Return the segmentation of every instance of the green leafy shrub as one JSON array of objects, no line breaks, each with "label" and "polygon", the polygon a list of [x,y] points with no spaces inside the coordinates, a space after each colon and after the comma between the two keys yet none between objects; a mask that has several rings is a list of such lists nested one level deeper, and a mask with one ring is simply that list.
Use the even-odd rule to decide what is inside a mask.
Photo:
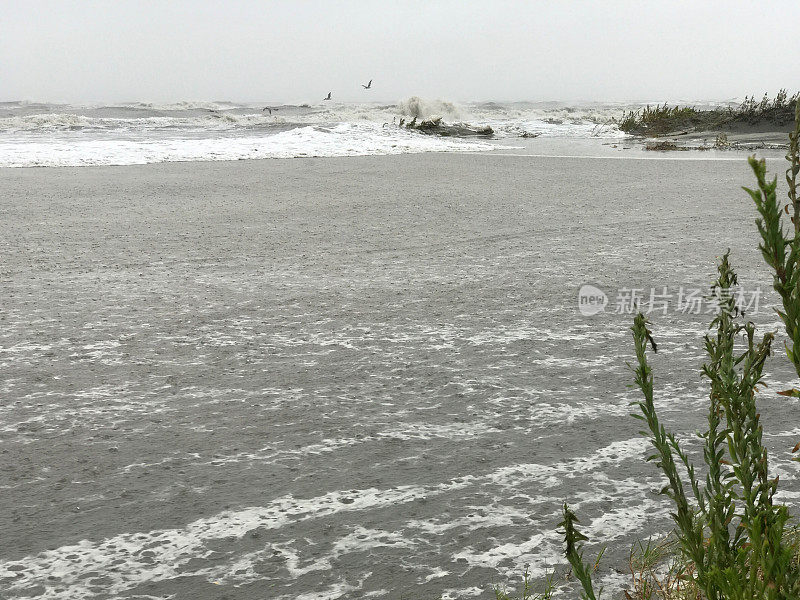
[{"label": "green leafy shrub", "polygon": [[564,528],[565,544],[565,555],[569,562],[574,573],[580,582],[583,590],[581,596],[581,600],[597,600],[593,587],[591,576],[591,569],[583,561],[583,552],[581,542],[586,541],[587,537],[578,531],[576,524],[578,520],[575,514],[565,502],[563,509],[563,520],[558,526]]},{"label": "green leafy shrub", "polygon": [[[702,372],[709,382],[710,396],[707,431],[703,435],[703,455],[706,473],[704,480],[674,434],[669,433],[660,421],[654,403],[653,373],[647,358],[647,350],[658,351],[645,317],[639,312],[632,328],[636,354],[635,381],[644,399],[634,403],[640,411],[632,416],[646,422],[648,436],[655,452],[647,458],[660,468],[668,483],[660,492],[672,500],[678,550],[682,565],[681,578],[674,578],[673,582],[685,581],[684,589],[694,590],[707,600],[786,600],[800,597],[800,576],[795,557],[797,548],[785,538],[789,514],[786,506],[772,501],[779,481],[769,477],[767,452],[762,442],[762,429],[756,403],[756,389],[762,379],[764,364],[770,353],[773,334],[769,333],[757,341],[754,324],[744,321],[731,294],[720,294],[720,312],[710,324],[711,332],[705,338],[707,360]],[[589,571],[583,562],[580,542],[587,539],[575,529],[575,515],[565,506],[562,525],[565,529],[566,555],[589,600],[596,600]],[[727,291],[738,284],[726,253],[720,262],[714,288]],[[652,581],[650,587],[640,584],[638,598],[657,597]],[[675,598],[669,592],[665,591],[661,598]]]},{"label": "green leafy shrub", "polygon": [[[754,201],[760,217],[755,221],[761,238],[759,248],[766,262],[773,272],[773,286],[781,299],[783,310],[778,311],[792,345],[786,347],[786,354],[800,377],[800,204],[798,200],[798,175],[800,171],[800,100],[795,108],[795,129],[789,136],[789,149],[786,156],[789,166],[786,172],[789,203],[782,208],[777,197],[777,177],[767,182],[765,161],[752,157],[748,160],[757,180],[758,190],[744,188]],[[783,220],[784,213],[790,215],[791,227],[784,231]],[[792,389],[780,393],[796,397],[800,396],[800,390]]]},{"label": "green leafy shrub", "polygon": [[[762,442],[763,433],[755,396],[774,337],[770,332],[758,340],[753,323],[745,320],[729,290],[738,283],[726,252],[718,266],[718,276],[712,287],[721,309],[710,324],[705,340],[706,362],[701,369],[710,386],[706,433],[702,434],[705,477],[701,477],[675,435],[668,432],[659,419],[653,399],[653,373],[647,357],[648,349],[657,350],[647,319],[639,312],[632,327],[636,356],[635,381],[644,399],[634,403],[640,411],[632,416],[646,423],[645,434],[656,452],[647,458],[658,466],[668,482],[660,492],[672,500],[677,548],[666,578],[657,574],[654,565],[660,558],[650,545],[640,547],[641,561],[635,564],[632,557],[633,594],[626,592],[628,599],[699,600],[788,600],[800,598],[800,565],[798,561],[800,537],[796,528],[789,527],[790,516],[787,507],[774,501],[779,479],[769,477],[767,451]],[[777,178],[767,181],[765,160],[748,159],[757,180],[758,190],[746,189],[754,201],[760,216],[756,223],[761,239],[760,252],[773,272],[773,284],[782,301],[781,317],[792,346],[786,345],[786,353],[800,377],[800,207],[797,196],[797,179],[800,172],[800,100],[796,100],[794,130],[790,135],[787,172],[789,204],[782,207],[777,198]],[[576,516],[564,505],[565,554],[581,584],[584,598],[596,600],[589,570],[583,562],[581,542],[587,539],[575,529]],[[768,110],[770,103],[750,101],[747,111]],[[782,221],[785,212],[794,225],[785,232]],[[800,398],[800,390],[795,388],[780,393]],[[775,100],[785,102],[785,95]]]}]

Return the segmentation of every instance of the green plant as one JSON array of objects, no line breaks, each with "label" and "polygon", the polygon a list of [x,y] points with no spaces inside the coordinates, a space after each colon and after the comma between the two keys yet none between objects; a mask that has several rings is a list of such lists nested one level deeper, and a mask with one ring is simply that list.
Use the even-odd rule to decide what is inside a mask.
[{"label": "green plant", "polygon": [[[789,516],[786,507],[772,502],[779,480],[769,478],[767,452],[762,443],[762,430],[754,396],[771,346],[773,335],[768,333],[757,343],[752,322],[741,322],[733,296],[721,299],[721,310],[711,324],[717,335],[706,335],[706,349],[709,361],[702,369],[711,386],[708,431],[704,435],[704,457],[707,468],[705,486],[701,488],[693,465],[673,434],[667,434],[658,419],[653,403],[653,379],[645,351],[652,339],[644,315],[637,315],[633,329],[637,355],[636,380],[645,400],[637,403],[648,426],[651,442],[657,453],[648,459],[655,460],[670,483],[661,491],[673,500],[676,510],[674,514],[681,552],[694,568],[693,579],[708,600],[789,599],[800,594],[798,572],[792,565],[793,550],[783,539]],[[720,264],[716,290],[730,289],[738,282],[725,254]],[[693,497],[690,501],[676,463],[685,466]],[[744,350],[737,354],[736,337],[744,338]]]},{"label": "green plant", "polygon": [[[656,452],[646,459],[655,462],[668,482],[661,491],[673,502],[677,549],[666,579],[657,575],[655,567],[663,557],[650,543],[640,546],[636,561],[632,556],[633,594],[626,592],[628,598],[646,600],[650,598],[724,600],[787,600],[800,598],[800,536],[797,529],[788,527],[790,516],[787,507],[773,501],[779,482],[769,476],[767,451],[762,442],[762,428],[756,402],[756,394],[775,334],[768,333],[757,341],[753,322],[746,321],[730,291],[739,284],[726,252],[718,266],[718,277],[711,288],[720,310],[710,324],[705,340],[707,360],[702,370],[710,388],[707,431],[703,435],[704,483],[675,435],[667,432],[659,419],[654,402],[653,373],[647,358],[647,349],[658,350],[644,314],[637,314],[632,329],[636,354],[635,381],[644,399],[634,403],[641,413],[632,415],[647,424],[646,434]],[[786,158],[791,163],[786,172],[789,204],[781,208],[776,197],[777,179],[767,182],[765,161],[749,158],[758,183],[758,190],[748,190],[761,216],[756,222],[761,239],[760,251],[774,273],[774,287],[781,297],[784,310],[778,310],[793,345],[785,350],[800,377],[800,207],[797,196],[797,178],[800,171],[800,100],[796,100],[795,124]],[[582,583],[587,598],[594,598],[590,574],[582,563],[581,547],[576,544],[586,539],[574,528],[575,516],[565,505],[566,555]],[[789,215],[792,208],[793,233],[784,233],[781,210]],[[765,110],[766,100],[758,105],[752,99],[746,110]],[[800,397],[800,391],[794,388],[780,393]]]},{"label": "green plant", "polygon": [[[635,381],[644,399],[634,403],[641,413],[632,415],[645,422],[649,439],[655,451],[647,460],[656,462],[668,482],[660,492],[672,500],[678,552],[685,567],[680,574],[708,600],[780,600],[799,597],[800,584],[792,547],[783,540],[789,516],[787,507],[772,502],[779,480],[769,478],[767,457],[755,398],[773,338],[770,332],[757,342],[753,323],[744,322],[733,295],[725,292],[735,288],[738,280],[725,253],[718,267],[718,277],[712,288],[721,310],[708,327],[714,332],[705,336],[707,360],[702,370],[710,385],[708,429],[702,436],[706,475],[703,485],[693,463],[674,434],[668,433],[658,416],[654,401],[653,373],[647,358],[647,349],[658,350],[645,317],[639,312],[632,328],[636,354]],[[589,599],[594,599],[588,570],[582,563],[581,548],[576,544],[586,538],[574,528],[575,515],[565,507],[566,554]],[[657,591],[654,578],[645,578],[634,578],[634,591],[642,598],[651,598]],[[652,548],[644,547],[645,565],[654,557]]]},{"label": "green plant", "polygon": [[563,506],[563,521],[557,526],[565,528],[563,532],[565,539],[565,555],[572,568],[573,572],[580,582],[583,590],[581,597],[582,600],[597,600],[593,587],[591,578],[591,574],[596,568],[599,557],[595,562],[595,567],[594,569],[583,562],[583,546],[581,542],[587,540],[586,536],[579,532],[575,524],[579,522],[573,511],[572,511],[565,502]]},{"label": "green plant", "polygon": [[631,575],[631,589],[624,592],[627,600],[701,600],[700,592],[692,579],[692,565],[683,560],[677,550],[675,539],[671,537],[657,542],[650,539],[645,543],[640,541],[632,547],[629,558],[629,568]]},{"label": "green plant", "polygon": [[[786,156],[789,166],[786,172],[789,203],[782,208],[777,198],[777,176],[767,182],[765,161],[750,157],[749,163],[757,179],[758,190],[744,188],[754,200],[760,216],[756,221],[757,228],[762,240],[759,246],[763,257],[773,272],[773,286],[781,299],[783,310],[778,310],[791,344],[785,347],[787,356],[800,377],[800,202],[798,198],[798,174],[800,170],[800,99],[795,106],[795,129],[789,136],[789,149]],[[790,216],[793,225],[787,233],[783,226],[783,212]],[[800,398],[800,390],[794,388],[779,393]]]},{"label": "green plant", "polygon": [[496,600],[551,600],[555,586],[555,571],[546,574],[542,591],[535,591],[530,577],[528,565],[526,565],[522,578],[520,590],[518,596],[512,596],[506,589],[495,586],[494,591]]}]

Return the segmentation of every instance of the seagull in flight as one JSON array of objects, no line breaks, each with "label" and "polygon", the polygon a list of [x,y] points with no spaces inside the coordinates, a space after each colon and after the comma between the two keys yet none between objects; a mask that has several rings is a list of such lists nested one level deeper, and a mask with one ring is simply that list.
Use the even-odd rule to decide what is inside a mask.
[{"label": "seagull in flight", "polygon": [[271,116],[273,111],[274,110],[278,111],[278,108],[266,107],[262,109],[262,112],[268,111]]},{"label": "seagull in flight", "polygon": [[371,79],[367,85],[363,85],[362,83],[362,87],[365,89],[371,89],[372,79]]},{"label": "seagull in flight", "polygon": [[333,93],[329,91],[326,98],[322,99],[325,100],[330,100],[331,98],[331,94]]}]

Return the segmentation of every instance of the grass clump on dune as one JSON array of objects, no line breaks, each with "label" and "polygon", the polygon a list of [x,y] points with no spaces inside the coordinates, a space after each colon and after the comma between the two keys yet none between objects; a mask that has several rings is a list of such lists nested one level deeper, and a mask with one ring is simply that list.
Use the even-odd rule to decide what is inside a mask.
[{"label": "grass clump on dune", "polygon": [[781,90],[773,100],[766,93],[760,101],[756,101],[754,97],[747,97],[739,106],[702,110],[693,107],[681,106],[657,105],[653,107],[647,106],[643,109],[624,114],[618,126],[621,131],[636,135],[655,137],[681,132],[698,132],[719,129],[729,129],[753,127],[764,125],[782,127],[791,124],[794,116],[794,107],[800,96],[800,91],[789,98],[786,90]]},{"label": "grass clump on dune", "polygon": [[670,107],[666,104],[652,108],[648,105],[640,111],[631,111],[625,115],[619,125],[619,129],[627,133],[631,133],[655,136],[662,135],[674,131],[679,128],[690,126],[691,122],[697,118],[700,112],[691,107]]}]

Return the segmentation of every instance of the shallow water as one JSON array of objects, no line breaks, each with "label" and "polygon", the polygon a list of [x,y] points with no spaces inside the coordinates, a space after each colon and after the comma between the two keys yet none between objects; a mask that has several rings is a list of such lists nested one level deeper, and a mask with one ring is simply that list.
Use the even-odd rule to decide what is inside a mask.
[{"label": "shallow water", "polygon": [[[599,573],[610,590],[619,587],[633,541],[669,531],[668,503],[654,492],[662,486],[630,412],[630,315],[611,313],[622,288],[703,288],[712,278],[715,258],[729,246],[744,288],[765,291],[754,321],[777,329],[752,223],[755,211],[739,186],[751,181],[743,156],[730,153],[693,160],[618,160],[652,155],[600,145],[550,157],[524,155],[565,153],[533,140],[521,149],[495,153],[171,164],[125,167],[3,170],[0,179],[0,445],[1,584],[8,598],[388,598],[491,597],[491,586],[515,578],[528,563],[536,576],[563,562],[556,526],[564,499],[575,507],[591,541],[610,545]],[[654,359],[658,405],[666,422],[696,448],[691,434],[705,423],[701,336],[710,316],[679,313],[673,306],[651,317],[661,352]],[[795,503],[800,489],[788,451],[796,441],[800,405],[772,394],[791,378],[782,355],[770,360],[770,390],[762,394],[761,412],[787,501]],[[578,312],[577,288],[589,281],[608,293],[612,305],[590,318]]]}]

